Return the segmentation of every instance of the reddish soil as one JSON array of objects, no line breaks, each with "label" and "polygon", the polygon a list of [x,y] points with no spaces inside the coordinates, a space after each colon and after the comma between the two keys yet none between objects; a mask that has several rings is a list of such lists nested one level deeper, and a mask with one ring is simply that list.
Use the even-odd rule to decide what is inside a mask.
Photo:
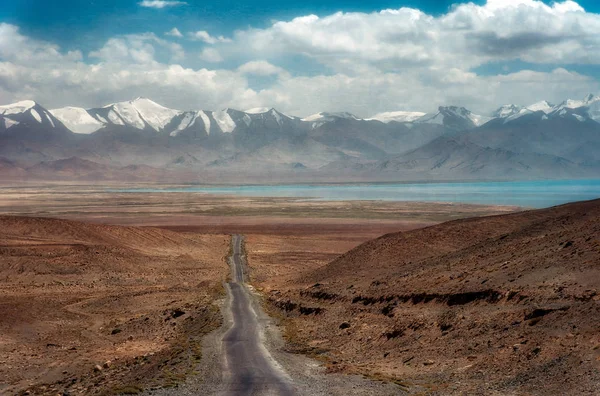
[{"label": "reddish soil", "polygon": [[[413,385],[426,388],[435,394],[597,394],[600,384],[600,200],[505,215],[454,221],[416,230],[390,234],[367,242],[332,260],[341,244],[323,239],[319,244],[294,242],[270,248],[271,255],[262,253],[265,242],[255,237],[248,238],[249,264],[258,275],[257,282],[266,291],[268,309],[282,317],[290,349],[320,357],[332,371],[360,373],[401,382],[410,390]],[[293,263],[266,269],[278,262]]]},{"label": "reddish soil", "polygon": [[182,234],[159,229],[94,225],[64,220],[0,216],[0,394],[13,394],[27,391],[33,394],[110,394],[161,385],[171,385],[183,379],[200,355],[200,337],[220,324],[220,315],[214,301],[222,295],[221,282],[229,272],[224,260],[229,248],[229,236]]}]

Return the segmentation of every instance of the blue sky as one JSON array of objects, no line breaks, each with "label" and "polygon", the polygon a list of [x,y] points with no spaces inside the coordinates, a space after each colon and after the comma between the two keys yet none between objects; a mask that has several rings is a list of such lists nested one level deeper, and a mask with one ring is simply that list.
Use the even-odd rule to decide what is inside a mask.
[{"label": "blue sky", "polygon": [[[49,107],[68,105],[94,106],[144,95],[171,107],[193,106],[199,108],[272,106],[301,115],[320,110],[333,111],[349,110],[365,117],[381,111],[406,110],[430,111],[443,104],[465,105],[483,114],[506,102],[522,104],[544,99],[554,101],[599,92],[600,65],[600,4],[596,1],[479,0],[471,3],[442,0],[370,1],[363,0],[286,2],[281,0],[231,1],[166,1],[143,5],[142,1],[116,0],[64,1],[17,0],[0,6],[0,102],[32,98]],[[395,10],[409,6],[416,12],[380,12],[387,9]],[[176,28],[179,35],[164,34]]]}]

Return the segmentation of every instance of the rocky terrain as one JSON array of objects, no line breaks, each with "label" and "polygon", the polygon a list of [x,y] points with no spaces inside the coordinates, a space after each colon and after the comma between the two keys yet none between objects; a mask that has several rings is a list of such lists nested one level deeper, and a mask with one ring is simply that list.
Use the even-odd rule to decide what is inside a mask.
[{"label": "rocky terrain", "polygon": [[289,349],[323,359],[332,372],[361,373],[376,378],[394,379],[410,390],[424,387],[433,394],[596,394],[600,384],[600,320],[598,287],[600,280],[600,200],[512,214],[453,221],[417,230],[388,234],[365,243],[326,263],[331,255],[327,242],[314,252],[300,244],[281,250],[296,251],[296,266],[276,267],[287,275],[267,280],[262,275],[269,266],[269,255],[263,255],[264,245],[248,240],[249,263],[266,295],[266,305],[271,313],[280,317],[284,326]]},{"label": "rocky terrain", "polygon": [[112,394],[134,392],[158,386],[171,386],[183,380],[194,368],[201,355],[200,341],[202,336],[220,325],[221,317],[215,301],[223,294],[221,283],[229,271],[224,259],[229,249],[229,237],[222,235],[203,235],[176,233],[160,229],[98,225],[55,219],[0,216],[0,394]]}]

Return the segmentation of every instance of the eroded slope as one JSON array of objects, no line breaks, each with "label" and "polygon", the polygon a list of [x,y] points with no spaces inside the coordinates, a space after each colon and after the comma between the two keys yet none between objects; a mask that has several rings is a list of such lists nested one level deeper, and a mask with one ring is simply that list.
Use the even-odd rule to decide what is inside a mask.
[{"label": "eroded slope", "polygon": [[598,288],[600,284],[600,204],[598,200],[536,211],[450,222],[418,230],[386,235],[361,245],[321,268],[296,280],[294,287],[288,283],[270,291],[268,301],[273,309],[283,314],[291,347],[325,357],[333,371],[360,372],[425,386],[441,394],[466,392],[534,394],[593,394],[600,385],[600,320]]}]

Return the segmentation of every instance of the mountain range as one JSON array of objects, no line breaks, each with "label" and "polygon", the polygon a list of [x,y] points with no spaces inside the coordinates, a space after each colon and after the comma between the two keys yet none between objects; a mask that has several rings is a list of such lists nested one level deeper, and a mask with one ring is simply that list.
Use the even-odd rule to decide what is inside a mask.
[{"label": "mountain range", "polygon": [[0,179],[185,181],[189,182],[264,181],[436,180],[485,180],[552,178],[581,178],[598,176],[600,169],[600,96],[589,95],[581,100],[566,100],[556,105],[543,101],[528,106],[504,105],[488,116],[475,114],[464,107],[441,106],[433,113],[402,111],[381,113],[369,118],[361,118],[349,113],[323,112],[302,118],[286,114],[272,108],[257,108],[241,111],[232,109],[183,111],[166,108],[145,97],[91,109],[72,107],[48,110],[30,99],[0,107]]}]

